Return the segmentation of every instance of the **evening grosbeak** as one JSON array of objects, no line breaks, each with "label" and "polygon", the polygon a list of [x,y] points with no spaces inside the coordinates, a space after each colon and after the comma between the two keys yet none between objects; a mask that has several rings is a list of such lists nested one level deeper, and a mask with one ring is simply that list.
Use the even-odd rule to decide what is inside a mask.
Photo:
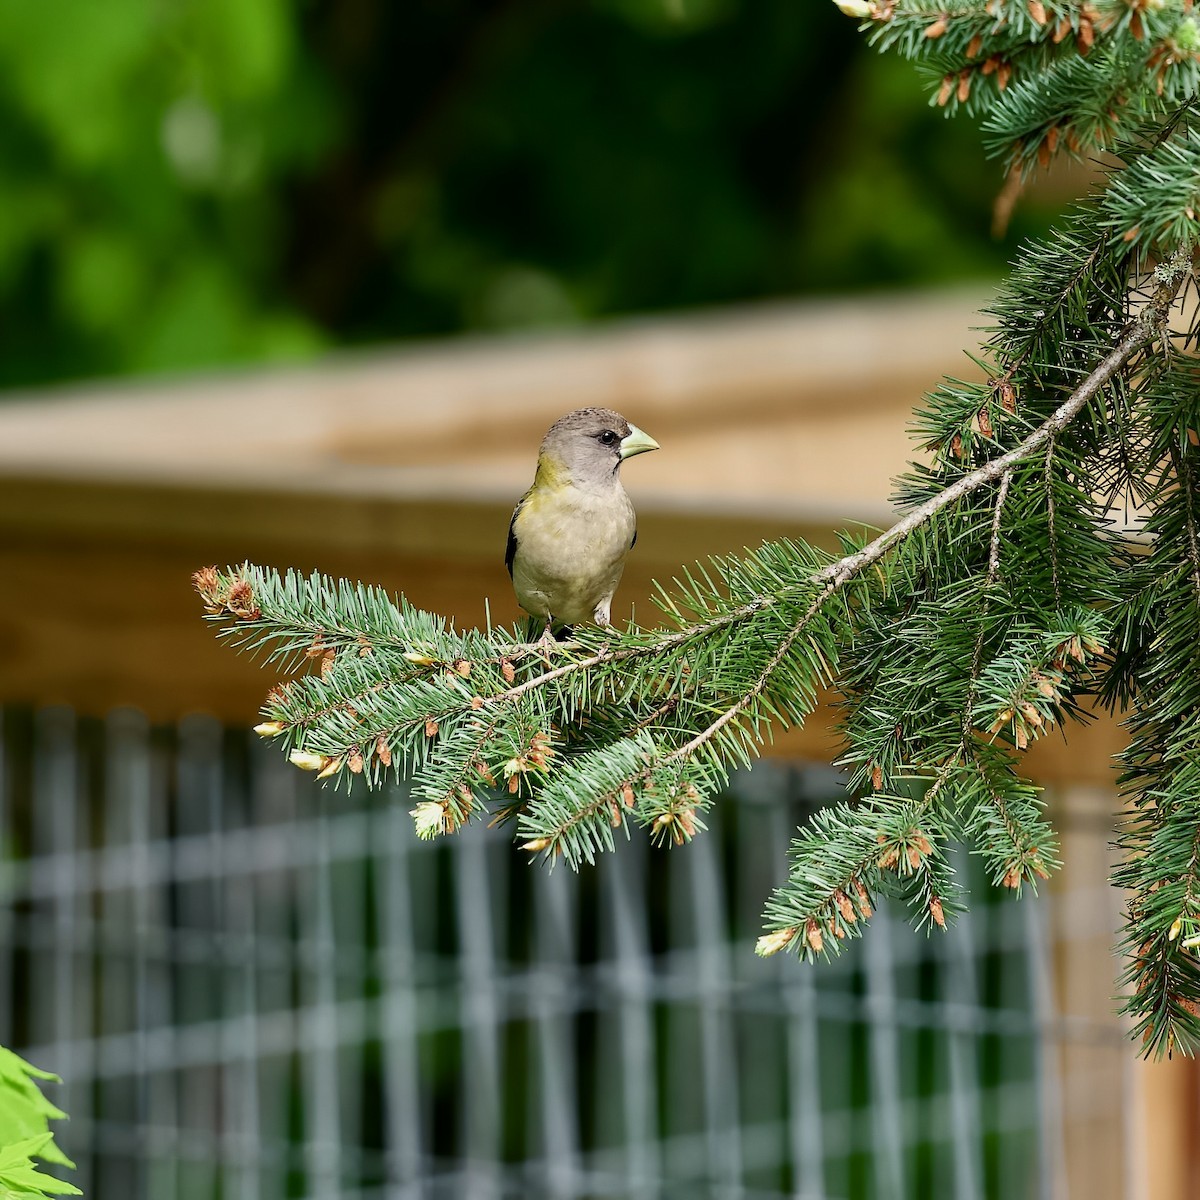
[{"label": "evening grosbeak", "polygon": [[613,410],[587,407],[563,416],[550,427],[541,444],[534,482],[515,508],[510,525],[505,559],[519,603],[529,614],[546,621],[545,637],[561,627],[586,622],[609,625],[611,603],[628,553],[636,540],[635,512],[618,475],[624,459],[659,448],[657,442]]}]

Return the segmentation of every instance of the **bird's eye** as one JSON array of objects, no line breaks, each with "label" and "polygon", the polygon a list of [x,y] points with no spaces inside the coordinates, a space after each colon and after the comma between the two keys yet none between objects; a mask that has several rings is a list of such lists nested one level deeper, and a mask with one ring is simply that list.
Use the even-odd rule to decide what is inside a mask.
[{"label": "bird's eye", "polygon": [[606,446],[610,446],[617,442],[617,435],[611,430],[605,430],[598,435],[598,440]]}]

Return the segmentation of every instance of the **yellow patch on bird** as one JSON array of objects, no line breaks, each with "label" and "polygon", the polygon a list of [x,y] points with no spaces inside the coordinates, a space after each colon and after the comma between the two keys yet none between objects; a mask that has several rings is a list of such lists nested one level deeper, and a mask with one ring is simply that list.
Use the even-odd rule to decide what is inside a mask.
[{"label": "yellow patch on bird", "polygon": [[563,462],[543,453],[539,458],[534,481],[527,503],[538,497],[539,491],[545,490],[551,492],[559,491],[571,483],[570,473]]}]

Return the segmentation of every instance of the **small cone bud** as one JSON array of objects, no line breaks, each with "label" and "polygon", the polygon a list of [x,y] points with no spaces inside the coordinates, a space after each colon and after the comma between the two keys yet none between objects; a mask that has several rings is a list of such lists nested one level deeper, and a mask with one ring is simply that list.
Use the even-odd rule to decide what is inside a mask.
[{"label": "small cone bud", "polygon": [[258,724],[254,728],[254,732],[264,738],[272,738],[281,734],[286,730],[287,726],[283,723],[279,721],[269,721]]},{"label": "small cone bud", "polygon": [[1173,941],[1178,937],[1182,929],[1182,918],[1176,917],[1168,932],[1168,940]]},{"label": "small cone bud", "polygon": [[946,925],[943,907],[940,898],[934,897],[930,902],[929,908],[932,918],[939,928],[945,929]]},{"label": "small cone bud", "polygon": [[862,20],[870,18],[874,13],[874,5],[865,0],[834,0],[835,4],[842,13],[851,18]]},{"label": "small cone bud", "polygon": [[193,585],[202,598],[210,602],[217,601],[221,582],[219,572],[215,566],[207,566],[195,572],[192,577]]},{"label": "small cone bud", "polygon": [[522,844],[521,849],[531,853],[537,853],[545,850],[551,845],[551,839],[547,837],[539,837]]},{"label": "small cone bud", "polygon": [[242,619],[251,620],[258,619],[262,614],[255,603],[253,590],[250,584],[244,580],[237,580],[230,588],[225,603],[230,612]]},{"label": "small cone bud", "polygon": [[823,939],[821,931],[816,921],[810,918],[806,923],[806,930],[805,932],[806,940],[811,950],[815,953],[821,953],[823,949]]},{"label": "small cone bud", "polygon": [[415,665],[422,666],[427,666],[434,665],[437,660],[430,657],[426,654],[413,651],[405,652],[402,656],[405,660]]}]

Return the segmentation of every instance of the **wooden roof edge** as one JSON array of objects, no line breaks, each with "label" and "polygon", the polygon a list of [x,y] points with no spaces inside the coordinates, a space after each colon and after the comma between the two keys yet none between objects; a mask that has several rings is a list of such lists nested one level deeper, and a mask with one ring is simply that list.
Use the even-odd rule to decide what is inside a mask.
[{"label": "wooden roof edge", "polygon": [[537,421],[572,405],[623,406],[657,422],[677,421],[736,402],[757,410],[827,407],[833,394],[857,393],[865,403],[917,381],[928,386],[976,340],[969,331],[987,288],[977,285],[948,289],[768,303],[723,310],[612,320],[579,331],[459,338],[363,351],[339,351],[311,364],[138,380],[102,381],[7,394],[0,403],[0,469],[83,471],[106,464],[127,474],[160,466],[214,471],[260,463],[267,447],[279,460],[279,472],[308,470],[340,461],[370,463],[372,442],[413,445]]},{"label": "wooden roof edge", "polygon": [[796,336],[796,326],[812,330],[814,343],[825,344],[829,329],[906,325],[936,316],[968,329],[994,290],[994,282],[982,280],[949,285],[849,293],[793,299],[769,299],[732,305],[605,318],[585,325],[491,333],[466,333],[368,346],[334,348],[313,361],[217,367],[149,375],[74,380],[0,391],[0,419],[15,405],[126,399],[148,404],[194,390],[207,394],[215,387],[227,392],[272,387],[278,382],[358,372],[368,374],[435,365],[456,364],[492,366],[525,363],[533,351],[559,351],[572,354],[657,342],[659,338],[693,340],[704,346],[723,335],[740,337],[756,330],[768,338]]}]

